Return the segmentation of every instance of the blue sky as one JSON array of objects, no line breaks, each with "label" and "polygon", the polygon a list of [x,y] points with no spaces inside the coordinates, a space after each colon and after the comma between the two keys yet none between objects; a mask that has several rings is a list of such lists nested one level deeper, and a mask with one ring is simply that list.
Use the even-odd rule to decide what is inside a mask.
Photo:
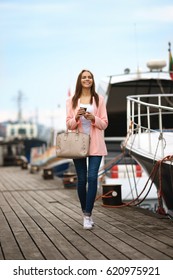
[{"label": "blue sky", "polygon": [[164,59],[168,62],[168,42],[173,43],[173,2],[169,0],[120,0],[90,0],[86,1],[76,0],[27,0],[20,1],[14,0],[0,0],[0,85],[1,89],[0,96],[0,121],[7,119],[15,120],[17,116],[17,95],[20,90],[23,95],[22,109],[24,119],[34,119],[37,111],[39,121],[49,126],[53,125],[58,130],[64,125],[65,102],[69,87],[73,91],[78,73],[84,68],[90,69],[94,74],[97,87],[104,76],[122,73],[127,66],[132,72],[136,71],[137,64],[142,70],[146,70],[146,62],[152,59]]}]

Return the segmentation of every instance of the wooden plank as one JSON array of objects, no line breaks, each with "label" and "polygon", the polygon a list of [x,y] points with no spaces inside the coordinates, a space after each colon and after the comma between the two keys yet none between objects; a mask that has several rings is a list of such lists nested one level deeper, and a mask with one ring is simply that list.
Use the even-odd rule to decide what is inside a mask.
[{"label": "wooden plank", "polygon": [[4,260],[4,257],[1,245],[0,243],[0,260]]},{"label": "wooden plank", "polygon": [[4,259],[11,260],[20,260],[24,259],[24,257],[18,246],[18,244],[14,236],[2,210],[1,208],[0,210],[0,225],[2,226],[0,232],[1,250],[2,253],[3,251],[3,255]]},{"label": "wooden plank", "polygon": [[[73,229],[69,228],[69,224],[64,218],[66,217],[62,216],[62,211],[58,211],[57,216],[55,212],[56,210],[57,209],[53,205],[48,203],[48,208],[45,207],[44,202],[45,202],[43,199],[43,206],[41,207],[37,205],[40,203],[34,202],[34,204],[35,208],[41,212],[44,217],[50,221],[50,222],[58,231],[57,235],[60,239],[59,242],[57,237],[55,241],[53,242],[58,242],[59,249],[65,254],[66,258],[73,257],[73,259],[84,259],[83,252],[79,252],[80,245],[81,244],[76,242],[77,240],[80,242],[79,237],[77,239],[75,238],[77,237],[76,232],[75,232],[71,230]],[[37,198],[39,201],[39,197],[36,193],[32,193],[32,194],[35,200]],[[82,244],[81,248],[85,249],[87,244],[85,242],[85,245],[82,239]],[[98,252],[97,257],[103,257],[100,259],[105,259],[104,256],[99,253]],[[79,248],[76,248],[76,245],[79,245]],[[90,245],[90,254],[92,249]],[[68,237],[67,232],[69,232],[69,236]],[[50,211],[52,208],[52,214]],[[74,245],[73,242],[75,242],[76,243]],[[30,191],[29,194],[31,194]],[[50,238],[50,233],[49,236]]]},{"label": "wooden plank", "polygon": [[[96,221],[97,223],[97,227],[102,227],[102,230],[106,231],[107,233],[111,232],[111,240],[113,240],[116,245],[116,250],[118,249],[117,246],[118,248],[117,244],[119,244],[119,240],[120,240],[137,250],[142,254],[146,256],[148,256],[148,258],[153,258],[157,257],[157,259],[165,259],[165,257],[164,255],[159,253],[155,250],[150,250],[150,247],[146,245],[144,248],[143,244],[144,246],[143,239],[141,243],[141,241],[133,237],[134,228],[132,231],[132,236],[130,236],[128,232],[124,231],[124,228],[120,227],[120,228],[118,228],[116,223],[111,223],[107,221],[107,217],[105,214],[105,221],[103,221],[103,217],[99,217],[99,222],[97,219]],[[126,255],[126,258],[132,259],[135,257],[132,255]],[[99,236],[102,236],[102,233],[98,232]],[[143,255],[142,259],[147,257],[145,257]],[[117,239],[114,238],[116,237]],[[150,254],[152,253],[153,255]]]},{"label": "wooden plank", "polygon": [[[119,239],[113,238],[113,236],[106,231],[98,227],[94,229],[94,233],[95,237],[97,236],[102,244],[102,245],[99,247],[104,249],[103,250],[102,254],[105,254],[104,247],[105,246],[104,244],[105,242],[111,246],[114,251],[114,257],[116,257],[115,254],[115,250],[117,251],[116,254],[118,254],[118,251],[121,252],[121,257],[124,253],[124,255],[123,259],[128,259],[128,250],[132,252],[132,255],[134,250],[134,256],[137,256],[138,254],[138,260],[140,256],[142,259],[146,258],[147,260],[147,257],[131,247],[127,245],[122,242],[119,242]],[[61,217],[63,220],[64,222],[67,218],[64,212],[63,211],[65,210],[66,214],[68,213],[68,216],[69,220],[67,221],[68,225],[72,223],[74,228],[74,220],[71,219],[72,216],[73,218],[73,213],[70,212],[66,206],[65,209],[63,209],[61,204],[58,204],[58,210],[62,210]],[[43,192],[40,192],[38,197],[37,199],[42,203],[46,202],[46,198]],[[81,215],[79,215],[75,214],[77,215],[76,220],[82,220],[82,219]],[[56,211],[53,207],[52,212],[56,213]],[[124,246],[124,251],[123,253],[122,247],[122,243]],[[45,204],[45,207],[49,207],[49,211],[51,209],[50,206],[46,206]],[[41,198],[42,196],[44,196],[42,201]],[[78,234],[78,235],[82,233],[77,232]],[[105,241],[104,239],[105,237]],[[118,247],[117,245],[118,243]]]},{"label": "wooden plank", "polygon": [[[84,233],[82,226],[81,228],[81,223],[82,219],[81,215],[77,215],[77,218],[76,216],[74,220],[73,217],[72,213],[71,213],[67,215],[64,211],[65,210],[61,211],[61,206],[63,205],[59,204],[60,209],[59,207],[58,210],[56,205],[53,206],[49,204],[46,205],[45,201],[46,201],[45,199],[41,199],[41,194],[42,196],[43,192],[39,193],[39,194],[37,198],[40,202],[41,203],[45,205],[43,206],[53,213],[59,217],[59,221],[66,223],[67,226],[70,227],[70,237],[71,235],[72,229],[75,233],[75,237],[77,232],[78,239],[78,241],[80,236],[82,233],[82,239],[84,238],[85,232]],[[66,229],[63,233],[62,230],[62,226],[60,227],[62,234],[66,234],[66,238],[69,238],[66,233]],[[103,250],[101,259],[105,259],[104,254],[105,256],[104,250]],[[109,245],[109,251],[110,253],[112,249]],[[97,258],[100,251],[100,248],[98,249]],[[102,244],[102,248],[103,247],[106,245]],[[77,231],[76,230],[76,229],[80,231],[80,233]],[[34,192],[34,197],[36,198],[35,194]],[[115,249],[114,251],[114,256],[115,254]],[[95,256],[95,252],[94,254],[93,258]],[[80,217],[80,222],[78,222],[79,220]],[[74,244],[76,245],[80,244],[78,243],[79,244]],[[92,238],[93,240],[93,235]],[[72,239],[71,242],[73,241]],[[124,256],[123,258],[125,258]],[[91,247],[91,244],[90,245]],[[118,252],[117,253],[118,255]],[[122,254],[121,255],[122,257]]]},{"label": "wooden plank", "polygon": [[[76,228],[74,227],[79,228],[79,224],[74,221],[76,220],[71,220],[71,218],[69,219],[68,215],[61,211],[61,209],[57,209],[55,205],[50,203],[50,198],[42,192],[39,192],[39,195],[36,197],[35,193],[32,193],[32,194],[36,200],[37,199],[47,209],[54,215],[51,219],[51,223],[55,224],[54,225],[69,242],[76,248],[80,251],[82,255],[83,255],[88,259],[106,259],[106,257],[100,252],[87,242],[87,241],[80,237],[80,235],[73,229]],[[48,202],[46,206],[46,201]],[[58,218],[58,223],[57,220],[57,216]],[[80,224],[80,228],[81,230],[81,226]],[[46,196],[47,200],[45,198]]]},{"label": "wooden plank", "polygon": [[[44,259],[42,254],[40,252],[30,236],[26,230],[25,226],[21,222],[18,218],[18,217],[15,213],[11,207],[12,206],[16,205],[13,199],[9,193],[5,193],[4,196],[4,197],[8,202],[5,209],[3,206],[2,209],[4,208],[4,213],[5,217],[9,224],[13,235],[16,241],[19,245],[19,247],[22,252],[25,259]],[[8,206],[8,211],[6,210],[7,208]]]},{"label": "wooden plank", "polygon": [[[55,228],[50,221],[52,220],[53,216],[50,212],[46,211],[45,208],[41,205],[37,203],[32,199],[31,198],[28,193],[26,195],[26,192],[22,198],[22,193],[21,191],[21,195],[17,194],[15,194],[14,193],[15,197],[25,210],[40,227],[44,230],[44,234],[50,239],[55,248],[56,247],[61,253],[61,259],[64,258],[69,259],[67,258],[72,258],[72,257],[76,259],[83,258],[83,256],[77,251],[75,247],[74,247],[69,243],[67,241],[64,237],[64,236],[59,233]],[[23,202],[24,198],[24,196],[27,201]],[[57,225],[58,224],[58,220],[56,220]]]},{"label": "wooden plank", "polygon": [[[7,191],[30,190],[45,189],[57,189],[59,184],[63,184],[61,179],[57,177],[56,176],[54,180],[50,180],[53,182],[43,180],[41,173],[35,174],[30,174],[28,170],[22,170],[18,167],[10,167],[6,168],[2,167],[4,168],[0,168],[0,179]],[[1,188],[0,189],[2,192]]]},{"label": "wooden plank", "polygon": [[[14,198],[9,199],[11,198],[9,196],[13,194],[6,194],[7,198],[8,196],[8,201],[11,201],[11,206],[18,216],[18,218],[22,221],[25,226],[25,230],[30,237],[31,242],[27,242],[25,248],[25,238],[23,241],[22,235],[15,231],[15,227],[14,229],[14,233],[16,236],[23,252],[27,260],[28,259],[64,259],[64,257],[59,252],[59,251],[50,240],[48,236],[46,236],[44,232],[43,233],[44,227],[43,225],[43,229],[39,227],[37,223],[34,222],[28,213],[21,208],[21,206],[15,207],[15,202]],[[36,215],[38,220],[40,220],[43,218],[40,215],[31,209],[32,215]],[[26,216],[28,221],[29,220],[30,220],[30,224],[26,224]],[[21,204],[25,204],[24,200]],[[14,222],[10,221],[11,225]],[[25,235],[27,234],[23,234],[23,236]],[[13,195],[15,194],[14,192]]]},{"label": "wooden plank", "polygon": [[140,208],[135,207],[113,208],[101,207],[101,200],[96,201],[93,213],[94,217],[95,225],[92,231],[83,230],[82,223],[82,216],[79,201],[77,196],[76,189],[72,189],[64,188],[61,178],[56,178],[53,180],[43,180],[41,174],[30,174],[28,170],[22,170],[18,167],[0,168],[0,226],[3,225],[0,231],[0,259],[82,259],[96,259],[98,260],[111,259],[123,260],[128,259],[161,259],[165,260],[173,259],[173,242],[172,221]]},{"label": "wooden plank", "polygon": [[[106,224],[105,222],[102,227],[104,230],[108,227],[107,232],[111,231],[112,236],[113,235],[115,230],[117,238],[118,238],[132,246],[137,250],[141,251],[141,249],[144,255],[145,253],[145,257],[156,259],[166,259],[172,257],[172,249],[168,250],[168,255],[165,245],[160,242],[155,241],[155,239],[152,239],[148,237],[148,235],[142,233],[138,230],[136,231],[134,227],[129,227],[129,220],[125,219],[123,224],[123,217],[119,218],[120,215],[116,216],[118,217],[118,225],[115,219],[116,217],[115,211],[118,209],[109,209],[102,208],[102,212],[108,211],[109,213],[113,215],[112,219],[107,215],[102,216],[102,218],[105,217]],[[161,250],[164,254],[161,253],[154,249],[155,248]],[[136,219],[137,218],[132,215],[131,215],[135,220],[135,225],[136,223]],[[74,202],[71,206],[71,207],[75,208],[75,206]],[[147,239],[148,241],[148,245],[147,242],[143,242],[143,240]],[[99,220],[99,226],[101,226],[101,222]],[[136,234],[136,238],[134,238],[134,233]],[[154,248],[152,248],[153,246],[152,242],[154,242]],[[55,191],[53,195],[55,198]],[[143,229],[143,232],[145,232],[145,229]],[[143,237],[143,238],[139,238],[139,236]],[[121,210],[117,210],[120,212],[121,212]],[[134,259],[135,255],[135,253],[133,257]],[[142,240],[142,241],[141,243],[140,240]]]},{"label": "wooden plank", "polygon": [[[104,209],[104,214],[106,213],[105,218],[107,222],[108,218],[108,217],[112,217],[112,220],[109,219],[109,223],[114,226],[118,229],[123,230],[124,234],[120,233],[120,238],[125,238],[123,239],[127,242],[132,242],[132,240],[135,240],[135,243],[138,244],[138,242],[142,242],[142,243],[139,247],[142,245],[142,250],[149,256],[153,259],[171,259],[172,257],[172,249],[168,250],[166,245],[155,238],[150,237],[146,229],[147,229],[147,225],[144,226],[142,230],[138,227],[138,223],[135,222],[139,220],[135,217],[136,212],[134,208],[133,215],[131,215],[131,220],[123,217],[123,215],[116,214],[115,212],[113,216],[113,211],[109,211],[108,209]],[[118,213],[122,211],[118,209]],[[115,211],[117,212],[117,208]],[[116,221],[117,219],[118,223]],[[140,219],[139,222],[140,224]]]},{"label": "wooden plank", "polygon": [[[1,180],[0,183],[0,191],[5,191],[6,189],[4,183],[3,184]],[[1,177],[1,179],[2,179],[2,178]]]}]

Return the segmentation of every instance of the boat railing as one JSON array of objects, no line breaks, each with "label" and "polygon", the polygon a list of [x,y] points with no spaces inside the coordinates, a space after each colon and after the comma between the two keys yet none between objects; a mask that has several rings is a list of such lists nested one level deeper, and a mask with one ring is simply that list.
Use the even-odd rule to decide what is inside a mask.
[{"label": "boat railing", "polygon": [[140,150],[141,146],[141,134],[145,132],[148,136],[148,153],[152,153],[152,144],[153,139],[150,134],[154,133],[159,132],[160,149],[161,156],[164,157],[164,151],[165,145],[163,135],[163,133],[169,131],[173,132],[172,128],[167,127],[167,121],[169,117],[172,120],[168,123],[173,123],[173,94],[151,94],[149,95],[143,95],[127,96],[127,128],[131,130],[131,135],[138,134],[138,139],[137,146]]}]

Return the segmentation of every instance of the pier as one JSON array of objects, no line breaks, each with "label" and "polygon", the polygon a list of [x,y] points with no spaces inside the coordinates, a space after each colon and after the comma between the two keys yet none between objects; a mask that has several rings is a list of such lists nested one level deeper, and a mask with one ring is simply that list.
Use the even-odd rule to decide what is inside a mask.
[{"label": "pier", "polygon": [[19,167],[0,167],[0,260],[169,260],[173,259],[173,221],[166,216],[157,214],[141,208],[132,206],[117,208],[102,207],[102,199],[96,201],[93,213],[93,217],[95,224],[92,230],[84,230],[82,226],[82,217],[80,207],[75,188],[65,188],[62,179],[57,177],[50,180],[44,180],[40,171],[32,175],[28,169],[22,169]]}]

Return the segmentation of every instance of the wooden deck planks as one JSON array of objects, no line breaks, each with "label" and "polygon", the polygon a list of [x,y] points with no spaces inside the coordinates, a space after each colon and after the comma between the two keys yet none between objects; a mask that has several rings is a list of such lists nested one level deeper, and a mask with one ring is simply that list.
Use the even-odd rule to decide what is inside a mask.
[{"label": "wooden deck planks", "polygon": [[[161,246],[164,246],[164,244],[157,242],[157,240],[153,238],[153,239],[145,232],[145,228],[144,227],[142,231],[138,229],[136,229],[133,225],[133,220],[123,220],[123,216],[118,218],[118,223],[114,220],[116,219],[109,220],[109,224],[113,225],[112,226],[110,230],[113,235],[115,234],[120,239],[124,242],[125,242],[137,250],[138,250],[142,253],[147,257],[153,259],[170,259],[166,251],[162,253],[161,250]],[[134,214],[135,210],[134,212],[133,210],[133,216]],[[133,255],[131,257],[134,259]]]},{"label": "wooden deck planks", "polygon": [[64,188],[61,179],[56,177],[54,180],[44,180],[40,173],[34,174],[30,174],[28,170],[22,170],[18,167],[4,167],[0,169],[0,259],[24,259],[33,260],[44,259],[51,260],[55,259],[60,260],[67,259],[71,260],[96,259],[100,260],[109,259],[113,259],[126,260],[131,259],[135,260],[142,259],[161,259],[166,260],[173,259],[173,233],[172,229],[173,223],[167,217],[154,214],[146,210],[135,207],[109,208],[101,206],[101,200],[96,201],[93,213],[96,227],[91,231],[82,230],[82,217],[78,199],[75,189]]},{"label": "wooden deck planks", "polygon": [[[154,240],[156,239],[152,239],[147,235],[151,235],[151,233],[146,235],[143,232],[145,232],[145,228],[142,228],[142,232],[138,230],[136,232],[135,227],[132,227],[134,222],[136,226],[136,222],[137,221],[130,220],[129,217],[130,215],[131,219],[135,219],[135,215],[133,218],[134,213],[136,213],[138,217],[138,211],[136,212],[130,207],[127,208],[115,209],[109,209],[101,208],[100,211],[104,213],[107,211],[108,213],[107,215],[103,214],[101,219],[105,219],[105,221],[101,220],[99,222],[99,227],[102,227],[102,230],[106,231],[105,235],[108,236],[108,233],[111,232],[111,236],[110,238],[112,241],[115,230],[117,239],[114,243],[119,245],[120,243],[120,238],[124,243],[124,247],[126,243],[133,246],[133,248],[131,246],[131,255],[134,259],[135,257],[135,253],[133,257],[132,253],[133,250],[136,246],[136,250],[143,250],[144,252],[142,256],[141,254],[142,258],[144,258],[151,257],[151,252],[150,247],[152,242],[152,246],[154,247],[154,243],[158,241]],[[168,256],[159,252],[156,252],[153,248],[152,251],[153,258],[158,258],[167,259]],[[114,213],[118,211],[120,211],[126,213],[127,213],[128,219],[128,221],[124,214],[122,216]],[[160,244],[159,242],[158,246],[162,246],[163,247],[163,251],[165,252],[166,246],[165,244]],[[141,242],[137,241],[142,239],[142,235],[144,239],[145,240]],[[170,255],[172,258],[172,247],[170,250]],[[139,258],[140,252],[136,251],[136,253]],[[75,205],[71,205],[71,209],[73,206],[73,210],[75,210]],[[141,248],[145,242],[146,246],[145,247],[141,249]],[[143,215],[140,217],[142,221],[143,216],[145,217],[145,215]],[[114,217],[111,219],[110,213]],[[149,229],[153,226],[152,222]],[[130,227],[126,224],[130,223]],[[122,246],[121,249],[121,253],[123,249],[123,247]],[[126,251],[128,249],[126,248],[123,250]],[[103,236],[103,231],[101,235],[99,236]],[[134,239],[134,234],[136,234],[136,236]],[[148,243],[147,243],[146,238],[147,240],[149,239]],[[109,237],[108,239],[107,243],[108,241],[109,243]],[[172,245],[172,239],[171,241],[170,239],[171,243]],[[149,247],[148,248],[147,244],[149,245]],[[117,245],[116,244],[116,249],[117,249]],[[148,219],[147,217],[147,221],[148,223]],[[77,207],[76,210],[77,212]],[[152,221],[153,223],[153,218]],[[117,223],[118,220],[118,225]],[[138,223],[137,226],[138,228]]]},{"label": "wooden deck planks", "polygon": [[[34,201],[33,206],[48,220],[49,220],[52,225],[58,230],[57,237],[59,240],[61,245],[63,245],[62,239],[62,235],[66,240],[65,241],[65,247],[58,248],[65,254],[67,259],[71,258],[76,259],[85,259],[82,256],[82,251],[80,256],[79,253],[75,252],[74,247],[76,251],[76,245],[78,244],[73,244],[73,240],[75,240],[78,235],[76,234],[77,232],[72,228],[79,228],[80,231],[81,229],[81,221],[78,224],[73,218],[73,212],[68,215],[68,210],[67,212],[65,208],[66,213],[65,214],[62,210],[62,205],[60,205],[60,209],[56,209],[58,208],[53,204],[47,204],[47,208],[46,205],[45,200],[41,199],[40,200],[40,195],[33,193],[34,199],[38,201],[40,202],[38,202]],[[39,206],[41,202],[42,208],[38,208],[38,204]],[[67,229],[69,229],[69,237],[67,234]],[[79,243],[79,248],[83,248],[82,247]],[[92,246],[90,249],[92,248],[92,251],[94,251]],[[100,254],[97,254],[98,258]],[[103,254],[101,258],[102,260],[103,258]],[[88,244],[85,244],[85,248],[86,246]],[[82,232],[83,234],[83,230],[82,228]],[[73,237],[72,239],[72,235],[73,233]],[[79,238],[77,238],[78,240],[79,242]]]},{"label": "wooden deck planks", "polygon": [[21,252],[16,240],[14,236],[10,226],[7,221],[6,217],[2,211],[1,209],[0,214],[0,228],[1,226],[0,233],[1,252],[1,257],[3,257],[3,259],[13,259],[11,260],[20,259],[24,259],[22,252]]}]

